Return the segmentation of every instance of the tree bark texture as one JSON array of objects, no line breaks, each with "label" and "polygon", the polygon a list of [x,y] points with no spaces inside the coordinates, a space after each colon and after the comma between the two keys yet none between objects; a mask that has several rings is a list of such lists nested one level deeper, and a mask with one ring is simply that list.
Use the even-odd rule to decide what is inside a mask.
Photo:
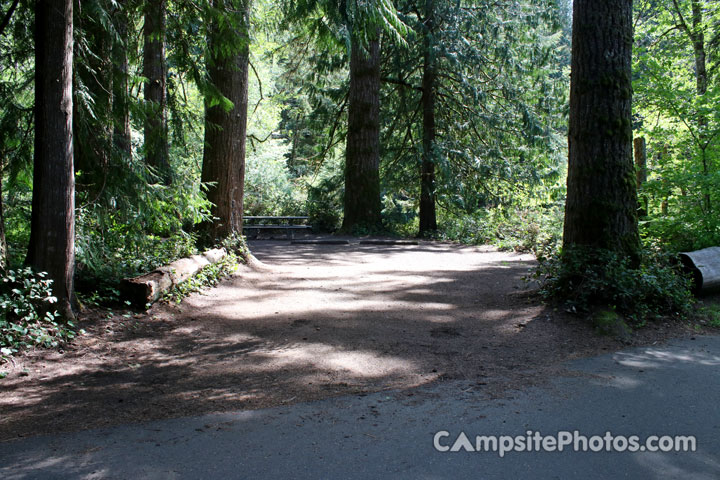
[{"label": "tree bark texture", "polygon": [[169,184],[171,180],[171,173],[169,159],[167,121],[165,39],[166,27],[166,0],[148,0],[145,6],[144,23],[143,75],[148,79],[144,87],[144,97],[148,107],[144,130],[146,164],[155,169],[164,183]]},{"label": "tree bark texture", "polygon": [[350,83],[348,101],[348,130],[346,142],[345,187],[343,230],[348,231],[356,227],[374,229],[382,226],[379,171],[380,155],[380,121],[379,117],[380,73],[380,51],[379,40],[372,40],[365,50],[356,39],[351,42],[350,69]]},{"label": "tree bark texture", "polygon": [[425,22],[423,75],[422,79],[423,135],[423,153],[421,167],[421,189],[419,215],[419,235],[423,235],[437,230],[435,186],[435,138],[436,134],[435,117],[436,89],[436,65],[433,41],[434,29],[434,0],[426,0],[425,12],[427,17]]},{"label": "tree bark texture", "polygon": [[126,1],[118,1],[119,7],[114,13],[117,32],[121,42],[115,42],[112,49],[113,65],[113,95],[114,145],[119,154],[128,159],[131,155],[131,139],[129,105],[129,65],[127,51],[127,44],[129,39],[127,5]]},{"label": "tree bark texture", "polygon": [[34,162],[31,233],[26,263],[37,271],[45,271],[53,281],[53,291],[58,300],[58,307],[64,318],[71,318],[74,299],[74,288],[73,281],[75,261],[74,250],[74,188],[72,127],[73,115],[72,87],[73,43],[73,0],[38,0],[36,4],[35,57],[36,72],[35,83],[35,129]]},{"label": "tree bark texture", "polygon": [[177,260],[152,272],[133,278],[124,279],[121,283],[121,290],[125,298],[138,308],[144,308],[158,300],[165,293],[174,287],[188,280],[207,266],[218,262],[227,256],[227,251],[223,248],[209,250],[200,255],[195,255]]},{"label": "tree bark texture", "polygon": [[631,50],[633,38],[632,21],[632,0],[575,0],[573,17],[569,141],[569,157],[564,232],[564,247],[580,245],[611,250],[630,257],[636,263],[639,259],[639,238],[637,220],[637,201],[636,180],[632,156],[631,103]]},{"label": "tree bark texture", "polygon": [[691,37],[694,51],[695,61],[696,88],[698,95],[704,95],[707,90],[708,79],[706,64],[705,38],[703,28],[703,9],[700,0],[692,0],[692,17],[693,25]]},{"label": "tree bark texture", "polygon": [[[202,172],[202,182],[207,184],[207,198],[213,205],[211,212],[215,220],[206,226],[211,242],[236,234],[242,234],[242,228],[247,120],[249,51],[249,24],[250,0],[236,0],[215,3],[216,8],[226,8],[227,13],[234,15],[235,31],[239,36],[231,54],[218,53],[209,59],[208,70],[211,81],[225,97],[232,102],[233,108],[228,112],[220,105],[206,107],[205,132],[205,143]],[[223,48],[217,48],[221,41],[219,27],[214,25],[209,41],[211,52],[227,51]]]}]

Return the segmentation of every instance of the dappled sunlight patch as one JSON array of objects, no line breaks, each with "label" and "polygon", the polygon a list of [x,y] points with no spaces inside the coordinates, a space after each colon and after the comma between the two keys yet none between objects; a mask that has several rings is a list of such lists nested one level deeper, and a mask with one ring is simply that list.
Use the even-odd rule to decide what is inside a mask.
[{"label": "dappled sunlight patch", "polygon": [[[13,459],[13,471],[7,473],[4,479],[9,480],[25,478],[29,475],[35,478],[41,478],[38,473],[51,471],[68,474],[77,468],[77,457],[73,455],[65,455],[59,456],[49,454],[45,451],[43,455],[29,455],[25,454],[20,461]],[[99,468],[93,472],[92,478],[107,478],[108,472],[106,468]],[[88,449],[82,453],[87,454],[94,453],[100,449]],[[3,465],[0,465],[1,470]]]},{"label": "dappled sunlight patch", "polygon": [[[699,452],[694,452],[691,457],[686,455],[682,457],[683,461],[685,465],[681,466],[676,463],[680,457],[676,454],[671,453],[653,452],[634,453],[635,461],[649,472],[648,478],[671,479],[688,478],[692,478],[700,480],[709,480],[717,478],[717,472],[720,471],[720,463],[711,455]],[[688,467],[687,464],[688,459],[692,459],[693,467]]]},{"label": "dappled sunlight patch", "polygon": [[354,351],[319,343],[309,343],[307,344],[294,344],[283,348],[260,352],[268,358],[267,368],[283,368],[289,366],[297,367],[303,364],[317,369],[324,370],[336,371],[356,377],[368,378],[407,373],[413,371],[418,367],[411,361],[379,354],[366,350]]},{"label": "dappled sunlight patch", "polygon": [[623,365],[632,367],[647,368],[659,367],[674,363],[693,363],[704,366],[716,366],[720,365],[720,356],[694,352],[680,353],[673,353],[668,351],[655,349],[649,349],[640,354],[623,352],[616,353],[614,357],[617,362]]},{"label": "dappled sunlight patch", "polygon": [[256,336],[240,332],[242,333],[237,333],[227,334],[223,336],[223,343],[232,345],[235,344],[244,344],[248,342],[261,340]]},{"label": "dappled sunlight patch", "polygon": [[607,377],[609,385],[618,388],[622,390],[631,390],[641,386],[642,382],[637,379],[628,376],[620,375],[616,375],[611,377]]},{"label": "dappled sunlight patch", "polygon": [[[345,265],[329,264],[312,252],[296,260],[302,265],[283,265],[290,273],[248,271],[203,294],[192,295],[178,305],[157,305],[145,316],[104,318],[93,328],[102,342],[83,341],[82,350],[73,350],[72,355],[83,354],[81,363],[67,356],[52,364],[50,378],[9,376],[3,385],[18,389],[11,408],[0,405],[9,420],[6,436],[25,429],[61,430],[212,412],[259,408],[338,395],[417,386],[440,379],[477,380],[479,386],[500,379],[528,380],[524,369],[565,358],[579,336],[558,323],[532,321],[544,309],[533,300],[516,296],[527,266],[508,252],[480,254],[477,249],[436,246],[431,260],[421,252],[346,255],[336,250],[331,256]],[[299,254],[294,245],[277,245],[275,250],[290,258]],[[588,348],[597,349],[597,340],[591,339]]]},{"label": "dappled sunlight patch", "polygon": [[488,309],[482,309],[483,317],[483,321],[491,320],[492,321],[501,320],[505,319],[514,315],[517,316],[517,312],[509,309],[486,308]]}]

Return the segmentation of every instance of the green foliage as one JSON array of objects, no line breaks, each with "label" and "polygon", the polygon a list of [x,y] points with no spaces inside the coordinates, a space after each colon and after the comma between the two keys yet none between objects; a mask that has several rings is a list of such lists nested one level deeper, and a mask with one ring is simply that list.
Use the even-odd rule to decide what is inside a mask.
[{"label": "green foliage", "polygon": [[470,244],[493,244],[503,249],[533,253],[541,259],[556,252],[559,247],[562,235],[562,205],[556,205],[548,207],[520,208],[505,208],[499,207],[475,212],[474,214],[457,214],[442,212],[439,218],[440,230],[444,239]]},{"label": "green foliage", "polygon": [[[78,289],[87,293],[94,290],[111,300],[117,300],[117,286],[122,278],[135,276],[196,252],[195,245],[196,236],[190,229],[209,216],[209,205],[199,188],[196,174],[177,175],[177,179],[169,186],[149,182],[145,168],[138,160],[129,159],[128,172],[135,171],[135,177],[126,172],[124,180],[130,183],[125,191],[118,183],[114,196],[107,199],[107,203],[88,203],[79,205],[76,220],[76,246]],[[176,165],[176,171],[182,171]]]},{"label": "green foliage", "polygon": [[350,0],[339,2],[328,0],[294,0],[283,2],[284,20],[287,24],[299,26],[304,29],[309,36],[317,38],[318,46],[328,47],[344,45],[349,52],[351,37],[360,40],[361,45],[365,46],[381,32],[385,33],[388,37],[399,43],[404,42],[404,36],[408,33],[408,29],[400,17],[392,0]]},{"label": "green foliage", "polygon": [[[303,215],[306,195],[303,181],[296,177],[291,170],[286,159],[290,147],[282,138],[274,138],[271,132],[279,124],[280,110],[274,100],[262,102],[259,107],[251,116],[250,135],[246,163],[244,209],[246,215]],[[259,90],[251,89],[251,101],[260,102]],[[262,142],[256,141],[259,136],[265,137]],[[255,68],[263,68],[264,61]]]},{"label": "green foliage", "polygon": [[720,188],[720,110],[716,107],[720,101],[720,9],[717,2],[705,0],[680,0],[665,4],[647,0],[634,4],[637,18],[633,65],[634,115],[636,135],[647,138],[648,180],[640,189],[640,197],[647,202],[648,216],[641,224],[641,231],[646,237],[657,241],[670,251],[693,250],[720,244],[720,220],[717,214]]},{"label": "green foliage", "polygon": [[342,220],[343,198],[343,176],[330,174],[319,179],[315,185],[308,186],[307,207],[307,213],[309,217],[309,221],[315,230],[323,232],[334,232],[340,228]]},{"label": "green foliage", "polygon": [[[381,174],[386,192],[400,192],[416,200],[420,197],[419,163],[424,154],[422,100],[423,66],[428,48],[437,68],[437,95],[435,107],[435,139],[430,157],[435,167],[437,202],[447,218],[468,218],[472,225],[479,216],[486,224],[484,210],[502,207],[509,210],[531,208],[539,202],[546,203],[547,190],[554,188],[563,176],[565,117],[568,84],[566,73],[568,38],[562,31],[562,13],[556,2],[514,2],[498,5],[483,1],[464,3],[444,1],[433,3],[434,29],[428,43],[422,40],[427,37],[424,7],[419,9],[411,2],[397,2],[401,17],[415,32],[408,39],[409,47],[386,44],[389,58],[383,68],[383,117]],[[469,232],[450,232],[450,237],[477,237]]]},{"label": "green foliage", "polygon": [[29,267],[15,270],[8,270],[3,274],[0,286],[0,357],[4,358],[24,347],[38,346],[43,347],[55,347],[61,342],[74,338],[77,332],[74,325],[69,322],[61,322],[58,314],[52,307],[56,300],[51,291],[52,280],[46,279],[46,273],[42,272],[35,273]]},{"label": "green foliage", "polygon": [[698,309],[698,315],[701,321],[705,324],[713,328],[720,328],[720,305],[714,304],[710,304],[712,305],[704,306]]},{"label": "green foliage", "polygon": [[419,222],[419,218],[417,212],[417,205],[414,199],[402,194],[397,194],[393,195],[389,194],[383,197],[382,201],[383,207],[382,214],[384,222],[389,231],[403,237],[409,237],[413,236],[417,233]]},{"label": "green foliage", "polygon": [[174,287],[163,295],[163,300],[178,303],[192,293],[216,286],[222,279],[233,274],[242,261],[242,257],[238,256],[235,252],[229,251],[228,255],[215,264],[211,264],[205,267],[194,276]]},{"label": "green foliage", "polygon": [[589,312],[596,308],[604,309],[609,308],[623,315],[637,326],[654,317],[672,315],[682,316],[688,313],[692,303],[690,291],[690,280],[681,274],[671,262],[671,257],[649,250],[645,251],[640,269],[631,268],[629,259],[611,251],[579,247],[574,247],[544,259],[534,274],[541,282],[541,294],[548,300],[565,301],[571,311]]}]

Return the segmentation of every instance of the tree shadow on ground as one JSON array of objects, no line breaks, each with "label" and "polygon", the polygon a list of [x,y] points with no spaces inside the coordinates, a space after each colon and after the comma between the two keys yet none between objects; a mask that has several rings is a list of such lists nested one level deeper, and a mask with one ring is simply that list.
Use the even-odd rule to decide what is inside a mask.
[{"label": "tree shadow on ground", "polygon": [[274,269],[270,271],[245,270],[207,293],[192,296],[178,306],[156,306],[148,314],[134,317],[92,318],[86,324],[91,333],[63,355],[47,353],[25,361],[30,375],[13,374],[2,382],[0,441],[29,435],[240,409],[253,409],[346,394],[412,387],[439,380],[455,379],[493,395],[509,387],[541,381],[541,372],[570,358],[619,347],[614,340],[596,337],[581,320],[569,320],[541,305],[532,292],[525,291],[522,278],[534,263],[526,256],[441,244],[410,246],[341,246],[277,244],[255,248],[256,256]]}]

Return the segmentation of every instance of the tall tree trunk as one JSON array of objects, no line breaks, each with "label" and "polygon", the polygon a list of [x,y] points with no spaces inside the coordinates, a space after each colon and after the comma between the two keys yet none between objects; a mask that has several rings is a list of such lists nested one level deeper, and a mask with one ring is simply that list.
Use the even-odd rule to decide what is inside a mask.
[{"label": "tall tree trunk", "polygon": [[[698,96],[703,96],[707,91],[708,80],[707,75],[706,60],[705,41],[703,21],[703,10],[700,0],[692,0],[692,32],[690,35],[693,45],[695,61],[696,91]],[[698,111],[698,137],[700,145],[702,166],[704,176],[709,175],[709,169],[707,155],[707,149],[709,145],[708,137],[706,131],[708,120],[704,113]],[[710,194],[706,187],[703,196],[704,205],[706,214],[710,214],[712,207]]]},{"label": "tall tree trunk", "polygon": [[143,75],[148,79],[144,87],[144,97],[148,107],[144,131],[146,164],[155,169],[164,183],[169,184],[171,180],[171,172],[169,160],[167,119],[166,88],[165,36],[166,30],[166,0],[147,0],[144,17],[144,34]]},{"label": "tall tree trunk", "polygon": [[696,88],[698,95],[704,95],[707,90],[707,76],[706,61],[705,40],[703,26],[703,18],[701,0],[692,0],[692,30],[691,39],[693,43],[695,62]]},{"label": "tall tree trunk", "polygon": [[127,158],[131,157],[131,139],[129,105],[129,67],[127,51],[127,45],[129,38],[127,5],[126,1],[118,1],[119,7],[114,13],[117,32],[121,42],[114,42],[112,51],[113,63],[113,95],[114,145],[119,154]]},{"label": "tall tree trunk", "polygon": [[[76,172],[82,172],[75,189],[87,193],[89,200],[95,200],[102,192],[108,179],[112,153],[114,124],[112,117],[113,88],[112,37],[105,25],[90,17],[90,12],[82,12],[75,13],[74,30],[88,43],[87,50],[92,52],[74,60],[77,67],[73,71],[75,87],[82,85],[93,100],[91,107],[80,101],[74,101],[73,135],[74,139],[74,167]],[[109,8],[108,4],[103,3],[101,8]]]},{"label": "tall tree trunk", "polygon": [[424,235],[437,230],[435,187],[435,157],[434,153],[436,131],[435,122],[436,84],[436,62],[433,42],[434,30],[434,0],[426,0],[425,12],[426,16],[424,34],[424,57],[422,82],[423,132],[423,153],[421,167],[421,190],[419,214],[419,235]]},{"label": "tall tree trunk", "polygon": [[35,137],[31,233],[26,263],[37,271],[46,271],[53,282],[53,291],[58,300],[58,307],[65,318],[73,318],[72,308],[74,293],[73,279],[75,262],[74,249],[74,191],[72,125],[73,0],[38,0],[36,4],[35,49]]},{"label": "tall tree trunk", "polygon": [[348,129],[346,145],[345,185],[343,230],[349,231],[356,227],[374,229],[382,227],[379,171],[380,153],[380,134],[379,105],[380,83],[380,48],[378,39],[370,41],[365,50],[354,37],[351,44],[350,67],[350,82],[348,102]]},{"label": "tall tree trunk", "polygon": [[7,267],[7,246],[5,230],[4,215],[4,204],[2,184],[2,180],[4,175],[3,171],[4,169],[2,165],[0,165],[0,272],[4,272]]},{"label": "tall tree trunk", "polygon": [[631,102],[631,48],[633,39],[632,20],[632,0],[575,0],[573,18],[569,139],[569,157],[564,232],[564,247],[586,246],[611,250],[627,256],[636,264],[639,260],[639,239],[637,219],[637,196],[632,155]]},{"label": "tall tree trunk", "polygon": [[[208,70],[211,81],[225,97],[233,103],[233,108],[228,112],[220,105],[207,107],[205,115],[205,145],[202,172],[202,182],[208,184],[207,197],[213,205],[211,212],[216,219],[205,227],[211,240],[215,241],[242,232],[242,226],[247,118],[249,50],[249,32],[250,0],[217,0],[214,7],[229,16],[234,29],[232,33],[226,32],[228,22],[216,23],[212,26],[209,41],[209,51],[215,53],[208,61]],[[238,36],[231,44],[223,44],[228,34]]]}]

